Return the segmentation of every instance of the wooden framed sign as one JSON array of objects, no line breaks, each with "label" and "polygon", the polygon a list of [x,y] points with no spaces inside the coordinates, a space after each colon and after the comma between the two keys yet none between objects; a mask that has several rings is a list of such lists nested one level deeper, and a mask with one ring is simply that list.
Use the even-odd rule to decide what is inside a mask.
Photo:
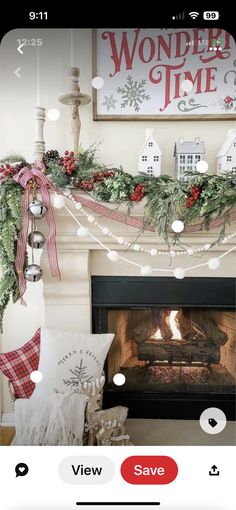
[{"label": "wooden framed sign", "polygon": [[197,29],[98,29],[93,31],[93,76],[103,78],[99,82],[104,84],[101,88],[94,90],[93,104],[94,112],[94,120],[135,120],[160,119],[165,120],[236,119],[236,45],[233,37],[226,31],[214,28]]}]

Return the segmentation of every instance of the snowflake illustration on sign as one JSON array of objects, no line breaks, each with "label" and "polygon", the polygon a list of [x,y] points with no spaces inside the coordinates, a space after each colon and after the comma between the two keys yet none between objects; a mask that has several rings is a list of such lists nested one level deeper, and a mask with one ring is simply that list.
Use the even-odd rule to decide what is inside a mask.
[{"label": "snowflake illustration on sign", "polygon": [[104,96],[105,101],[101,104],[105,106],[106,106],[107,110],[108,111],[113,108],[114,110],[116,107],[115,103],[118,101],[113,97],[113,94],[109,95],[111,96]]},{"label": "snowflake illustration on sign", "polygon": [[79,367],[77,364],[74,369],[70,369],[69,371],[72,375],[71,377],[67,379],[63,379],[63,383],[67,386],[72,388],[74,390],[78,392],[80,388],[80,384],[82,384],[86,382],[89,383],[91,382],[92,378],[87,372],[87,366],[83,366],[83,359],[81,359]]},{"label": "snowflake illustration on sign", "polygon": [[122,97],[121,108],[125,108],[128,106],[134,108],[137,113],[140,109],[140,105],[145,101],[148,101],[151,97],[145,93],[145,89],[144,85],[146,84],[146,79],[139,82],[137,80],[133,80],[132,76],[129,75],[127,78],[127,83],[122,87],[117,87],[117,91]]}]

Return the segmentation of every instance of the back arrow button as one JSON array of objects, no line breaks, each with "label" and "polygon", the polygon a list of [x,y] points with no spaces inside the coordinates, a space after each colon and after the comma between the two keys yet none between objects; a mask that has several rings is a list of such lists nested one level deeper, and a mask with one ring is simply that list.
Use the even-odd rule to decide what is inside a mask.
[{"label": "back arrow button", "polygon": [[21,68],[19,68],[21,67],[17,68],[14,72],[15,75],[19,78],[21,78],[21,73],[20,75]]},{"label": "back arrow button", "polygon": [[23,53],[24,52],[20,49],[25,45],[23,44],[22,44],[17,47],[17,51],[19,51],[22,55]]}]

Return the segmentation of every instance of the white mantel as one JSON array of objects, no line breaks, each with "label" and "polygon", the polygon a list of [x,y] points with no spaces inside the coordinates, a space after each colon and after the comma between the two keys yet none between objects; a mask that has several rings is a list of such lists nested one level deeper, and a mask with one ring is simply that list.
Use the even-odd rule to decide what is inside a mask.
[{"label": "white mantel", "polygon": [[[43,253],[41,263],[43,269],[45,309],[46,324],[48,327],[74,330],[91,331],[91,275],[114,275],[134,276],[139,275],[139,269],[122,261],[114,263],[109,260],[104,249],[90,237],[77,237],[76,232],[78,227],[74,221],[64,209],[54,211],[57,228],[57,246],[59,263],[62,277],[60,282],[51,276],[45,249]],[[235,277],[235,252],[222,259],[221,267],[216,271],[210,271],[207,266],[188,272],[188,276],[206,276]],[[225,251],[234,245],[236,239],[232,239],[226,244],[212,248],[210,252],[191,257],[183,256],[174,258],[171,267],[188,266],[204,262],[211,256],[216,256],[220,253]],[[134,228],[98,215],[90,211],[100,223],[132,243],[137,239],[138,230]],[[93,224],[88,223],[83,214],[74,208],[73,204],[69,203],[69,207],[81,223],[85,226],[108,247],[124,254],[126,248],[117,244],[111,237],[103,235],[99,229]],[[149,265],[153,267],[168,268],[170,260],[168,256],[160,256],[152,257],[146,253],[130,251],[125,255],[130,259],[143,265]],[[206,243],[211,242],[218,236],[215,229],[209,232],[189,233],[182,235],[181,239],[189,246],[199,247]],[[146,231],[137,241],[144,248],[156,247],[159,251],[168,249],[155,233]],[[143,217],[143,203],[138,203],[133,209],[132,216]],[[236,230],[236,221],[226,228],[227,234]],[[154,273],[161,277],[164,273]]]}]

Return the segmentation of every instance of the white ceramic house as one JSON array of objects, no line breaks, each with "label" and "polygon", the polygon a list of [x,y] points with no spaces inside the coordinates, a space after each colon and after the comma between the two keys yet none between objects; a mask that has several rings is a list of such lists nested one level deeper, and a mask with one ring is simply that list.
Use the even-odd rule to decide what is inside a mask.
[{"label": "white ceramic house", "polygon": [[216,156],[217,160],[217,175],[225,172],[236,174],[236,129],[230,129],[227,133],[227,137]]},{"label": "white ceramic house", "polygon": [[138,161],[138,171],[141,173],[145,173],[148,175],[158,177],[161,175],[161,162],[162,152],[159,147],[153,135],[153,129],[148,128],[146,131],[146,138],[144,144],[139,152]]},{"label": "white ceramic house", "polygon": [[175,144],[174,154],[175,160],[175,167],[176,177],[178,180],[187,181],[191,179],[191,176],[186,175],[186,172],[192,171],[196,171],[196,165],[198,161],[202,160],[205,153],[204,142],[197,138],[193,141],[185,141],[181,137]]}]

